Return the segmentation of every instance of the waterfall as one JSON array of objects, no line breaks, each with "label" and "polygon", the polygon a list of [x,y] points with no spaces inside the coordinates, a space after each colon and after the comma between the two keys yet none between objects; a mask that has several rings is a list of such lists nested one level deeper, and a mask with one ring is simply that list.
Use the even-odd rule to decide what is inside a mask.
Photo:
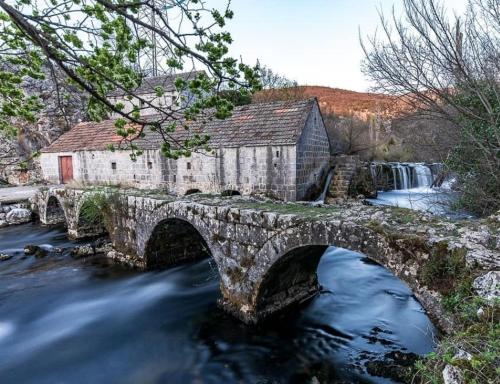
[{"label": "waterfall", "polygon": [[316,200],[317,203],[325,204],[324,203],[333,177],[334,171],[335,170],[331,169],[328,174],[327,176],[323,190],[321,194]]},{"label": "waterfall", "polygon": [[420,164],[417,164],[413,166],[413,168],[416,176],[415,177],[416,182],[415,184],[411,186],[418,187],[429,187],[431,186],[433,181],[433,177],[432,172],[429,166]]},{"label": "waterfall", "polygon": [[430,188],[438,174],[441,172],[442,164],[409,163],[389,162],[387,163],[374,163],[370,164],[370,172],[379,190],[403,190],[415,188]]}]

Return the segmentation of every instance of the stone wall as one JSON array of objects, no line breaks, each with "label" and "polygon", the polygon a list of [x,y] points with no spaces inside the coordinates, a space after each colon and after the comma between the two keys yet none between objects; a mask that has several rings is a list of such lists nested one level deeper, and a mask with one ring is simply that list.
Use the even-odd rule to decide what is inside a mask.
[{"label": "stone wall", "polygon": [[164,188],[166,184],[165,179],[166,168],[165,160],[158,151],[146,150],[143,155],[138,157],[137,161],[132,161],[130,157],[130,151],[88,151],[53,153],[42,153],[40,157],[43,173],[44,180],[54,184],[60,184],[59,156],[72,156],[73,166],[73,177],[76,182],[97,185],[119,185],[128,187],[145,188]]},{"label": "stone wall", "polygon": [[[156,114],[159,112],[155,108],[143,106],[142,108],[140,102],[136,97],[131,100],[124,96],[112,96],[114,97],[109,97],[109,101],[114,104],[121,103],[124,105],[122,112],[127,113],[132,113],[134,106],[138,106],[141,108],[140,112],[142,116]],[[165,93],[160,97],[158,97],[155,92],[145,93],[140,95],[142,99],[156,107],[160,108],[171,107],[173,104],[174,99],[178,97],[178,92],[170,91]],[[117,118],[122,116],[115,113],[111,114],[111,118]]]},{"label": "stone wall", "polygon": [[[243,194],[265,194],[282,200],[293,201],[296,197],[295,174],[295,161],[296,151],[295,146],[258,146],[254,147],[220,148],[213,153],[193,153],[191,157],[174,160],[164,158],[159,151],[147,150],[134,163],[129,156],[130,151],[88,151],[61,153],[42,153],[40,160],[42,165],[45,180],[58,185],[60,181],[58,156],[73,156],[73,174],[75,182],[97,185],[113,184],[128,187],[161,189],[181,196],[192,190],[198,190],[204,193],[220,193],[227,190],[233,190]],[[112,169],[112,163],[116,163],[116,169]]]},{"label": "stone wall", "polygon": [[330,142],[318,106],[314,102],[314,106],[307,120],[306,125],[298,142],[297,151],[297,187],[296,200],[304,200],[309,199],[321,189],[321,183],[329,169],[330,155]]},{"label": "stone wall", "polygon": [[218,193],[229,190],[233,190],[245,195],[256,194],[265,194],[271,197],[287,201],[296,200],[295,170],[296,150],[295,146],[282,146],[259,146],[216,149],[214,154],[195,153],[189,158],[182,158],[178,160],[169,160],[167,169],[173,173],[168,172],[168,178],[171,184],[171,190],[179,195],[184,195],[187,191],[197,189],[205,193]]}]

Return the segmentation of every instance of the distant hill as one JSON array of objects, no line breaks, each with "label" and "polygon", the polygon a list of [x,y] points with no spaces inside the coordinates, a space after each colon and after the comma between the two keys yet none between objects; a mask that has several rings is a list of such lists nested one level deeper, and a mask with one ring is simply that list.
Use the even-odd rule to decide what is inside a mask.
[{"label": "distant hill", "polygon": [[381,94],[359,92],[335,88],[320,86],[300,86],[295,88],[266,90],[257,93],[254,97],[254,102],[262,102],[275,100],[307,98],[312,97],[317,97],[323,114],[334,114],[341,117],[354,116],[364,120],[368,120],[368,118],[375,115],[381,118],[394,118],[402,109],[402,104],[397,97]]},{"label": "distant hill", "polygon": [[345,116],[354,115],[360,118],[367,117],[363,115],[376,115],[390,118],[395,116],[401,108],[400,103],[396,97],[382,94],[370,93],[366,93],[334,88],[318,86],[302,86],[302,90],[305,97],[317,97],[321,108],[322,112],[328,114],[332,113],[338,116]]}]

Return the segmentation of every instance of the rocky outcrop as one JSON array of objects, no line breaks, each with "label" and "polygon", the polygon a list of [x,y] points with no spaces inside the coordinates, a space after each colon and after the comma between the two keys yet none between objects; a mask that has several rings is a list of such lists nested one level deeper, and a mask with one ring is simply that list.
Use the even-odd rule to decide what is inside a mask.
[{"label": "rocky outcrop", "polygon": [[13,225],[25,223],[31,221],[31,211],[27,209],[21,208],[15,208],[11,210],[6,214],[6,221],[9,225]]},{"label": "rocky outcrop", "polygon": [[56,73],[54,78],[51,71],[47,68],[45,80],[27,79],[22,85],[25,93],[39,95],[44,106],[35,123],[30,123],[24,120],[16,119],[11,123],[17,128],[18,134],[14,137],[7,137],[0,135],[0,153],[4,154],[0,159],[0,179],[6,179],[10,184],[21,185],[41,181],[41,170],[37,158],[31,156],[37,151],[53,142],[63,133],[72,127],[76,123],[87,119],[86,111],[87,97],[74,86],[67,83],[62,74]]},{"label": "rocky outcrop", "polygon": [[32,213],[30,209],[28,209],[29,203],[15,203],[13,204],[0,204],[0,228],[11,225],[15,225],[24,223],[28,222],[32,220]]},{"label": "rocky outcrop", "polygon": [[489,272],[480,276],[475,279],[473,283],[473,287],[476,291],[479,296],[489,301],[500,298],[500,271],[489,271]]}]

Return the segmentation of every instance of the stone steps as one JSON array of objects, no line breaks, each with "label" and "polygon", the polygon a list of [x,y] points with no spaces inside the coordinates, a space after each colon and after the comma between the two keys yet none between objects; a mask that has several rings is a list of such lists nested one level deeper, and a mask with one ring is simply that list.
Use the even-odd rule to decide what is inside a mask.
[{"label": "stone steps", "polygon": [[336,164],[334,168],[334,173],[331,184],[329,190],[329,196],[334,199],[347,197],[349,189],[350,183],[356,172],[358,162],[356,158],[350,157],[342,157],[336,160]]}]

